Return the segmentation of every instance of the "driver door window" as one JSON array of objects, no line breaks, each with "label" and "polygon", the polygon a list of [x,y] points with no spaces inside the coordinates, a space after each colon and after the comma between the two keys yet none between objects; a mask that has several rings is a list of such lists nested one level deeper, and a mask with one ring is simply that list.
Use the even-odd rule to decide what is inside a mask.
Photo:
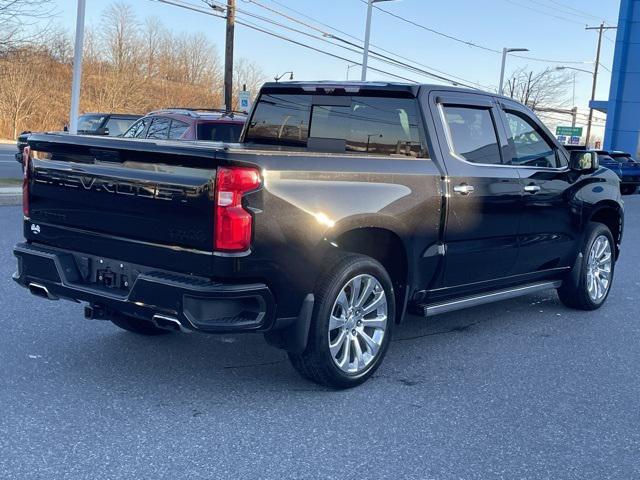
[{"label": "driver door window", "polygon": [[513,148],[513,156],[509,164],[516,166],[546,168],[557,168],[559,164],[555,148],[547,142],[534,124],[523,116],[513,112],[505,112],[509,138],[508,140]]}]

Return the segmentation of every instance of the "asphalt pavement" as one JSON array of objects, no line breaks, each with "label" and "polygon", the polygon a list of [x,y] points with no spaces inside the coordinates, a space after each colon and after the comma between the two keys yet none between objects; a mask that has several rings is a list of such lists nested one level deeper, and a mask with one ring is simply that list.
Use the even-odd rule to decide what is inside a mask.
[{"label": "asphalt pavement", "polygon": [[15,161],[15,153],[17,152],[17,148],[15,144],[10,144],[0,143],[0,180],[9,178],[16,179],[22,178],[22,171],[19,163]]},{"label": "asphalt pavement", "polygon": [[372,380],[350,391],[329,391],[301,379],[287,363],[285,354],[266,345],[261,336],[212,336],[180,334],[147,338],[124,332],[107,322],[84,320],[80,304],[41,300],[13,284],[10,277],[15,268],[11,248],[20,238],[21,208],[0,206],[0,478],[5,479],[245,479],[578,479],[640,479],[640,324],[639,320],[640,196],[627,199],[627,230],[611,296],[602,310],[590,313],[567,310],[552,291],[425,320],[413,318],[396,330],[387,358]]}]

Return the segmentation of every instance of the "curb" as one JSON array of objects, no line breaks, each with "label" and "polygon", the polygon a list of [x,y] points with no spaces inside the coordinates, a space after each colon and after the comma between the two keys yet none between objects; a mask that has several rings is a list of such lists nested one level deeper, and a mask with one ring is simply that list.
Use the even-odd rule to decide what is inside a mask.
[{"label": "curb", "polygon": [[20,205],[22,202],[22,192],[21,188],[9,187],[0,187],[0,206],[16,205]]}]

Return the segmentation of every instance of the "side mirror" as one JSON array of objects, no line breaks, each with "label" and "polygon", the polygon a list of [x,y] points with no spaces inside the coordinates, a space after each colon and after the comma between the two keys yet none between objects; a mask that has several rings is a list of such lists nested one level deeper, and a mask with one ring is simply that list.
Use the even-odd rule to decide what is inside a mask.
[{"label": "side mirror", "polygon": [[96,134],[99,135],[103,135],[108,136],[109,134],[109,128],[107,127],[101,127],[96,130]]},{"label": "side mirror", "polygon": [[571,169],[578,172],[591,172],[597,170],[599,167],[599,163],[598,154],[594,151],[571,151],[570,158],[571,165]]}]

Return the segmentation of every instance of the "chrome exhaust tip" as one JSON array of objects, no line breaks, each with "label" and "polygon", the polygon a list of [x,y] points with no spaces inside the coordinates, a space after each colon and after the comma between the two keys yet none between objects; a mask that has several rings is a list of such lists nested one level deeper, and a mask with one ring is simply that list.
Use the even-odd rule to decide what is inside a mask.
[{"label": "chrome exhaust tip", "polygon": [[58,300],[59,298],[50,293],[48,289],[44,286],[40,284],[34,283],[30,283],[28,286],[29,291],[34,295],[39,297],[44,298],[51,300]]},{"label": "chrome exhaust tip", "polygon": [[155,314],[152,319],[152,321],[158,328],[180,332],[185,333],[191,333],[191,330],[187,329],[181,324],[177,318],[158,314]]}]

